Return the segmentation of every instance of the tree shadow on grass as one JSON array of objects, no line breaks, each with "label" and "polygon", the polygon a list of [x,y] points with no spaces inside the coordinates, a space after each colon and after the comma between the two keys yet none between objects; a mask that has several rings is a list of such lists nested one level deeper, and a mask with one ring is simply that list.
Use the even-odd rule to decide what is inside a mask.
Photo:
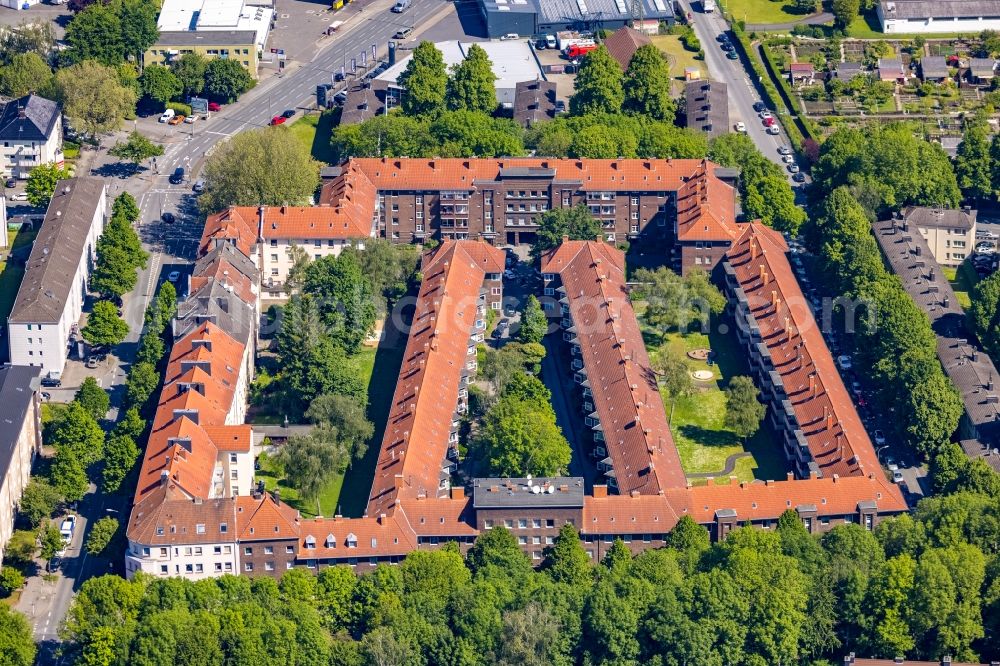
[{"label": "tree shadow on grass", "polygon": [[721,430],[711,429],[689,424],[678,427],[678,433],[700,446],[711,447],[730,446],[739,445],[740,443],[733,433],[727,430]]}]

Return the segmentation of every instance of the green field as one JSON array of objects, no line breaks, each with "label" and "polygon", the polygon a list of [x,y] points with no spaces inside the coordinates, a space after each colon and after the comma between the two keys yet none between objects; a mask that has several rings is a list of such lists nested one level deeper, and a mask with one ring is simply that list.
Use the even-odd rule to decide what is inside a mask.
[{"label": "green field", "polygon": [[767,0],[726,0],[724,4],[727,11],[737,20],[743,20],[747,23],[754,24],[764,24],[787,23],[801,20],[810,15],[796,12],[793,7],[791,2]]},{"label": "green field", "polygon": [[697,67],[707,78],[707,69],[704,62],[695,59],[696,53],[685,49],[678,35],[657,35],[650,38],[653,44],[662,52],[667,55],[669,60],[671,77],[675,79],[684,80],[685,67]]},{"label": "green field", "polygon": [[[902,40],[913,39],[917,37],[932,37],[936,39],[946,39],[961,36],[963,33],[946,33],[929,35],[886,33],[882,32],[881,26],[874,9],[856,17],[848,27],[847,32],[848,37],[859,39],[874,39],[879,40],[883,39]],[[967,36],[972,33],[964,33]]]},{"label": "green field", "polygon": [[[654,356],[663,348],[669,348],[685,358],[691,371],[710,370],[716,375],[711,382],[700,384],[693,395],[676,401],[673,409],[671,431],[685,471],[690,474],[720,472],[725,468],[726,459],[731,455],[746,451],[751,456],[738,459],[732,473],[715,478],[717,483],[728,483],[730,474],[742,481],[784,478],[787,470],[784,457],[766,420],[756,435],[745,444],[731,431],[724,426],[726,403],[723,389],[731,376],[750,373],[733,333],[728,335],[692,333],[685,334],[671,333],[665,337],[662,347],[657,339],[650,346],[650,355]],[[706,347],[716,352],[712,365],[685,357],[687,351]],[[671,399],[664,394],[664,405],[669,417],[671,410]]]},{"label": "green field", "polygon": [[314,159],[329,164],[333,164],[334,156],[330,144],[330,140],[333,127],[334,116],[330,113],[325,113],[321,115],[311,114],[305,115],[288,126],[288,130],[309,148]]}]

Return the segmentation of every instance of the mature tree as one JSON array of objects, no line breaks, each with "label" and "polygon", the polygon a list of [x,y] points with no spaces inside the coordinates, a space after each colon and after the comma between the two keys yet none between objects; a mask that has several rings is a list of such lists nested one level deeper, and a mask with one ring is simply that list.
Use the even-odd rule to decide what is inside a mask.
[{"label": "mature tree", "polygon": [[490,473],[495,475],[520,477],[529,474],[540,476],[551,476],[564,472],[569,464],[571,453],[570,446],[555,421],[555,415],[550,404],[534,404],[512,397],[501,397],[485,416],[475,444],[483,461],[487,463]]},{"label": "mature tree", "polygon": [[33,638],[32,629],[26,617],[20,613],[13,610],[6,604],[0,604],[0,655],[4,666],[32,666],[35,662],[37,648]]},{"label": "mature tree", "polygon": [[565,523],[561,528],[552,546],[546,550],[546,557],[542,568],[555,581],[567,584],[575,588],[584,588],[590,580],[591,572],[590,559],[582,547],[577,529],[571,523]]},{"label": "mature tree", "polygon": [[54,522],[47,522],[40,530],[38,537],[41,546],[39,555],[44,560],[49,562],[66,547],[59,528]]},{"label": "mature tree", "polygon": [[519,334],[519,338],[522,342],[529,343],[540,343],[545,335],[548,331],[548,319],[537,298],[533,295],[529,295],[523,307],[521,317]]},{"label": "mature tree", "polygon": [[861,0],[833,0],[832,7],[832,12],[835,18],[835,26],[840,29],[844,29],[860,14],[861,4]]},{"label": "mature tree", "polygon": [[865,601],[864,628],[865,634],[863,638],[865,644],[873,653],[885,656],[905,654],[914,648],[915,641],[906,619],[909,609],[908,601],[913,588],[916,564],[911,556],[905,554],[886,561],[876,572],[868,589],[868,593]]},{"label": "mature tree", "polygon": [[976,284],[973,291],[971,307],[969,311],[969,318],[973,325],[977,336],[989,353],[994,354],[1000,351],[1000,272],[995,272]]},{"label": "mature tree", "polygon": [[69,58],[76,63],[86,60],[93,60],[105,65],[114,66],[125,61],[125,47],[121,22],[114,7],[100,3],[94,3],[74,16],[67,26],[65,40],[69,46]]},{"label": "mature tree", "polygon": [[792,6],[796,12],[803,14],[809,14],[816,11],[817,4],[817,0],[793,0]]},{"label": "mature tree", "polygon": [[142,247],[141,242],[132,226],[121,216],[113,216],[97,243],[97,260],[94,271],[90,279],[90,289],[109,299],[121,296],[135,288],[138,278],[136,269],[145,267],[148,255]]},{"label": "mature tree", "polygon": [[181,95],[183,91],[183,87],[180,81],[170,68],[156,64],[152,64],[145,67],[139,79],[140,89],[145,97],[162,105]]},{"label": "mature tree", "polygon": [[804,213],[795,203],[794,194],[781,167],[765,158],[746,135],[733,133],[724,135],[713,140],[709,157],[724,166],[737,167],[741,170],[740,186],[741,204],[748,219],[759,218],[766,224],[795,235],[805,219]]},{"label": "mature tree", "polygon": [[51,82],[53,74],[51,69],[46,61],[35,52],[15,54],[9,64],[0,67],[0,93],[10,97],[20,97],[29,93],[47,89]]},{"label": "mature tree", "polygon": [[110,407],[110,398],[107,392],[99,385],[94,377],[86,377],[74,397],[74,401],[80,404],[94,419],[99,421],[104,418]]},{"label": "mature tree", "polygon": [[0,34],[0,63],[9,64],[20,54],[33,53],[43,59],[47,59],[51,53],[56,40],[55,27],[54,21],[40,17],[34,20],[25,20]]},{"label": "mature tree", "polygon": [[336,430],[338,440],[343,443],[354,459],[359,459],[364,456],[368,441],[374,433],[374,425],[366,417],[363,403],[351,396],[333,394],[319,395],[312,401],[304,415],[313,422],[331,427]]},{"label": "mature tree", "polygon": [[371,282],[363,272],[359,253],[343,253],[337,256],[328,255],[312,262],[306,267],[303,291],[315,297],[328,334],[348,353],[356,353],[375,325],[376,312]]},{"label": "mature tree", "polygon": [[967,199],[983,200],[993,195],[992,172],[988,126],[984,115],[978,114],[966,120],[962,141],[958,147],[955,162],[955,172],[958,184]]},{"label": "mature tree", "polygon": [[57,452],[50,469],[50,476],[52,484],[66,502],[77,502],[86,494],[89,484],[85,465],[76,452],[71,447]]},{"label": "mature tree", "polygon": [[135,442],[134,437],[124,434],[116,434],[113,430],[105,445],[105,458],[103,472],[103,492],[108,493],[117,492],[126,477],[135,464],[141,452]]},{"label": "mature tree", "polygon": [[520,609],[506,611],[503,616],[503,640],[499,641],[496,649],[495,662],[498,666],[546,666],[567,664],[566,657],[558,652],[563,628],[552,610],[537,602],[532,602]]},{"label": "mature tree", "polygon": [[493,72],[492,64],[485,50],[477,44],[472,44],[464,60],[452,68],[452,73],[447,82],[447,103],[449,108],[453,110],[461,109],[486,113],[492,113],[497,107],[496,95],[494,83],[496,77]]},{"label": "mature tree", "polygon": [[175,76],[181,82],[183,95],[196,95],[201,93],[205,84],[205,76],[208,60],[200,54],[192,52],[183,54],[171,63],[171,67]]},{"label": "mature tree", "polygon": [[[0,570],[0,596],[9,596],[15,591],[24,586],[25,582],[25,577],[19,570],[11,566],[3,566]],[[0,639],[0,644],[2,644],[2,639]]]},{"label": "mature tree", "polygon": [[511,397],[535,404],[551,403],[551,392],[538,377],[524,372],[515,372],[507,381],[501,394],[505,397]]},{"label": "mature tree", "polygon": [[725,298],[711,282],[706,272],[696,270],[683,277],[664,266],[653,270],[642,268],[636,271],[634,280],[641,284],[633,296],[645,300],[646,307],[642,315],[643,319],[664,337],[670,330],[688,331],[694,323],[703,332],[708,330],[710,316],[720,314],[725,306]]},{"label": "mature tree", "polygon": [[199,205],[204,212],[214,212],[236,205],[260,206],[299,205],[308,204],[319,183],[319,163],[312,159],[309,149],[301,142],[289,140],[288,131],[282,127],[241,132],[216,148],[205,164],[204,174],[208,189],[199,198]]},{"label": "mature tree", "polygon": [[440,113],[429,123],[428,131],[437,145],[432,154],[448,157],[499,156],[524,154],[524,150],[521,138],[523,130],[509,118],[493,118],[485,113],[465,110]]},{"label": "mature tree", "polygon": [[118,195],[115,199],[112,205],[112,218],[121,216],[130,223],[134,223],[139,219],[141,212],[137,202],[132,194],[126,191]]},{"label": "mature tree", "polygon": [[611,114],[620,112],[624,103],[623,80],[621,68],[603,45],[584,56],[575,80],[575,92],[570,101],[570,110],[573,115],[580,116],[595,113],[607,113]]},{"label": "mature tree", "polygon": [[63,103],[63,112],[77,130],[95,136],[116,130],[125,118],[134,112],[137,96],[135,91],[121,84],[116,70],[93,61],[87,60],[57,71],[55,78],[56,97]]},{"label": "mature tree", "polygon": [[[393,303],[405,294],[409,283],[414,277],[420,258],[420,250],[416,245],[392,243],[389,239],[376,238],[371,240],[366,240],[364,250],[359,250],[353,247],[345,248],[344,253],[357,253],[363,274],[370,280],[373,293],[381,295],[388,303]],[[379,303],[379,311],[384,312],[385,303]]]},{"label": "mature tree", "polygon": [[77,454],[85,467],[101,459],[104,441],[104,432],[100,427],[92,413],[80,402],[74,401],[49,425],[47,443],[53,446],[58,450],[70,450]]},{"label": "mature tree", "polygon": [[71,174],[67,170],[58,166],[54,163],[39,164],[31,170],[28,177],[25,190],[29,203],[37,208],[46,207],[53,196],[58,181],[69,178]]},{"label": "mature tree", "polygon": [[671,401],[670,416],[667,424],[671,423],[675,404],[678,399],[690,396],[694,389],[691,371],[686,361],[681,354],[674,351],[668,346],[663,345],[652,362],[652,369],[670,396]]},{"label": "mature tree", "polygon": [[58,490],[50,485],[48,481],[38,476],[33,476],[24,490],[19,505],[19,512],[27,520],[32,527],[37,526],[52,515],[62,498]]},{"label": "mature tree", "polygon": [[[108,150],[108,154],[131,163],[136,166],[153,157],[163,156],[164,152],[163,146],[153,142],[137,131],[133,131],[129,136],[128,140],[124,143],[117,143]],[[146,73],[151,69],[147,66]]]},{"label": "mature tree", "polygon": [[415,48],[405,70],[399,77],[399,85],[407,90],[402,102],[403,112],[410,116],[433,115],[442,111],[445,107],[446,93],[448,79],[443,55],[432,42],[424,40]]},{"label": "mature tree", "polygon": [[216,58],[209,61],[205,68],[203,92],[210,97],[229,103],[235,100],[253,87],[254,81],[250,74],[237,60],[231,59]]},{"label": "mature tree", "polygon": [[591,215],[588,208],[582,203],[572,208],[558,208],[547,211],[536,217],[538,228],[536,241],[531,250],[532,256],[537,257],[546,251],[559,246],[565,236],[572,240],[598,240],[602,236],[600,223]]},{"label": "mature tree", "polygon": [[632,57],[626,70],[623,85],[624,101],[623,110],[663,121],[673,121],[676,109],[673,99],[670,95],[671,83],[669,66],[662,52],[654,44],[647,44],[638,48]]},{"label": "mature tree", "polygon": [[916,354],[906,353],[901,357],[904,361],[900,378],[902,393],[899,402],[910,419],[903,432],[909,445],[922,455],[934,455],[944,442],[948,441],[957,428],[964,409],[961,397],[953,383],[942,372],[936,357],[929,353],[920,352]]},{"label": "mature tree", "polygon": [[106,516],[96,521],[92,527],[85,546],[88,554],[95,556],[100,555],[109,545],[117,532],[119,528],[119,521],[112,517]]},{"label": "mature tree", "polygon": [[133,365],[129,374],[126,391],[127,404],[141,410],[159,385],[159,374],[152,363],[140,362]]},{"label": "mature tree", "polygon": [[344,443],[338,439],[336,430],[328,426],[316,426],[308,435],[291,437],[278,453],[277,460],[284,470],[286,483],[297,489],[303,498],[316,503],[316,514],[323,514],[319,502],[319,495],[329,482],[345,469],[351,455]]},{"label": "mature tree", "polygon": [[731,378],[725,391],[727,402],[725,421],[725,427],[731,430],[739,437],[745,440],[754,435],[760,427],[766,413],[766,406],[757,399],[760,392],[754,384],[752,378],[745,376],[736,376]]},{"label": "mature tree", "polygon": [[117,307],[111,301],[101,300],[95,303],[85,325],[81,330],[82,338],[92,345],[102,347],[108,347],[116,345],[123,341],[129,332],[128,324],[119,316]]},{"label": "mature tree", "polygon": [[121,26],[123,47],[125,55],[131,57],[137,62],[141,62],[143,54],[160,38],[157,23],[158,10],[155,4],[142,0],[118,0],[115,6]]},{"label": "mature tree", "polygon": [[361,123],[339,126],[334,131],[331,138],[331,144],[337,159],[345,159],[351,157],[366,157],[429,156],[437,151],[438,147],[429,135],[429,123],[427,119],[407,116],[398,114],[378,115]]},{"label": "mature tree", "polygon": [[517,540],[509,530],[503,527],[497,526],[479,534],[476,538],[473,546],[467,554],[467,563],[474,575],[481,575],[500,571],[505,572],[513,578],[519,578],[531,572],[531,564],[524,552],[519,548]]}]

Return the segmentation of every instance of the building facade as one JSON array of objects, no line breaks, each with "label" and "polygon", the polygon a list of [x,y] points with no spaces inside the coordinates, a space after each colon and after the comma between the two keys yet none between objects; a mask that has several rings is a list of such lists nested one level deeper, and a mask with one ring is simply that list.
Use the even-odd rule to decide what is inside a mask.
[{"label": "building facade", "polygon": [[959,266],[973,253],[976,242],[977,212],[968,207],[960,209],[953,209],[922,207],[907,207],[901,213],[901,220],[909,227],[915,227],[924,238],[934,259],[943,266]]},{"label": "building facade", "polygon": [[6,546],[13,532],[14,523],[23,492],[29,481],[33,462],[42,445],[40,399],[39,395],[40,379],[40,369],[30,367],[5,365],[0,367],[0,407],[4,424],[0,431],[0,562],[2,562]]},{"label": "building facade", "polygon": [[103,180],[96,178],[74,178],[58,182],[30,256],[8,322],[10,361],[15,365],[41,367],[44,375],[56,379],[60,377],[64,368],[71,336],[76,334],[87,290],[88,279],[96,261],[96,243],[104,228],[107,210],[106,189]]},{"label": "building facade", "polygon": [[34,167],[44,164],[55,164],[61,166],[64,162],[62,116],[59,104],[32,93],[23,97],[6,102],[0,115],[0,141],[4,145],[0,157],[0,168],[3,176],[26,179]]}]

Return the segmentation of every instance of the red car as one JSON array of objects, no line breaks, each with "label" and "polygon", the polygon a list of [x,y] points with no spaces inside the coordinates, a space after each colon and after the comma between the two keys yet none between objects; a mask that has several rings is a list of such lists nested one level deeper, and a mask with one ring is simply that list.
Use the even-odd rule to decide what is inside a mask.
[{"label": "red car", "polygon": [[775,121],[774,117],[768,117],[763,120],[764,127],[770,127],[775,124],[776,121]]},{"label": "red car", "polygon": [[209,102],[207,106],[209,112],[216,112],[221,110],[221,105],[215,102]]},{"label": "red car", "polygon": [[279,125],[285,123],[287,119],[282,116],[275,116],[270,120],[270,125],[273,126]]}]

